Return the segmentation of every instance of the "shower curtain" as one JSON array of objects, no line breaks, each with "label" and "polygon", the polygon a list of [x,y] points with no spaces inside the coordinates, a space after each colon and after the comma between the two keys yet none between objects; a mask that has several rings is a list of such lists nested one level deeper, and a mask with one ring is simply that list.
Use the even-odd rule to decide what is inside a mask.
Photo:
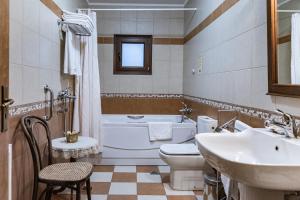
[{"label": "shower curtain", "polygon": [[89,15],[93,22],[94,26],[94,30],[90,37],[81,36],[81,51],[80,56],[82,71],[82,76],[76,76],[75,85],[75,94],[77,98],[74,105],[73,130],[80,131],[82,136],[86,136],[94,138],[99,142],[100,151],[102,150],[101,133],[101,122],[100,124],[101,111],[100,81],[98,60],[97,39],[97,32],[96,13],[91,11],[87,11],[82,13]]}]

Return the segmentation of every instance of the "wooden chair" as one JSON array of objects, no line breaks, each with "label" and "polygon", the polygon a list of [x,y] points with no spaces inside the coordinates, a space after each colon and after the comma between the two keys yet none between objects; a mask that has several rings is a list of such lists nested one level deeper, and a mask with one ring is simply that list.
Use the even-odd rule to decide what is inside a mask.
[{"label": "wooden chair", "polygon": [[[60,163],[56,164],[52,164],[52,154],[51,135],[49,127],[47,122],[39,117],[33,116],[24,116],[21,120],[22,127],[24,131],[25,136],[30,148],[31,153],[33,162],[34,178],[34,184],[32,196],[32,200],[38,200],[38,189],[39,183],[46,184],[46,188],[41,194],[39,198],[40,200],[45,194],[45,200],[50,200],[55,187],[69,188],[76,191],[76,200],[80,200],[81,190],[81,185],[86,184],[88,200],[91,200],[90,179],[93,169],[93,164],[86,162]],[[42,160],[42,152],[37,141],[37,137],[41,138],[41,134],[46,134],[47,142],[47,165],[43,167]],[[38,131],[37,125],[41,125],[45,131]]]}]

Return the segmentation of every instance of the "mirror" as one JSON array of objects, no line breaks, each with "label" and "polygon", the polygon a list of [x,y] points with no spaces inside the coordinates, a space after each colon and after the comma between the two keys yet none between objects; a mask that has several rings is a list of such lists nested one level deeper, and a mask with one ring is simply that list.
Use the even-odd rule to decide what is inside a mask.
[{"label": "mirror", "polygon": [[269,94],[273,95],[290,96],[300,97],[300,0],[268,0],[268,44],[269,66],[268,70],[269,76]]}]

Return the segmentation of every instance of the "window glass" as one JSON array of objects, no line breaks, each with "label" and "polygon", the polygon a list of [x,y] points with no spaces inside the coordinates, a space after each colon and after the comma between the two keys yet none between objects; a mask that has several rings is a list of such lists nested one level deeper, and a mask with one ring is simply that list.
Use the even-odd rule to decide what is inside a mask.
[{"label": "window glass", "polygon": [[131,68],[143,68],[144,64],[144,44],[140,43],[122,43],[122,67]]}]

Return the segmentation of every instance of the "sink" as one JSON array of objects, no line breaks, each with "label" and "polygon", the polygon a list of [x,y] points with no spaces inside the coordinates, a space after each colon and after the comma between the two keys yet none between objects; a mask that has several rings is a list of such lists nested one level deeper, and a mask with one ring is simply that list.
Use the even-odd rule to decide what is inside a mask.
[{"label": "sink", "polygon": [[290,139],[269,132],[265,129],[248,129],[239,133],[220,133],[222,134],[211,133],[197,134],[196,139],[199,150],[209,164],[223,174],[238,182],[247,186],[257,188],[269,190],[292,191],[300,191],[300,140],[292,138]]}]

